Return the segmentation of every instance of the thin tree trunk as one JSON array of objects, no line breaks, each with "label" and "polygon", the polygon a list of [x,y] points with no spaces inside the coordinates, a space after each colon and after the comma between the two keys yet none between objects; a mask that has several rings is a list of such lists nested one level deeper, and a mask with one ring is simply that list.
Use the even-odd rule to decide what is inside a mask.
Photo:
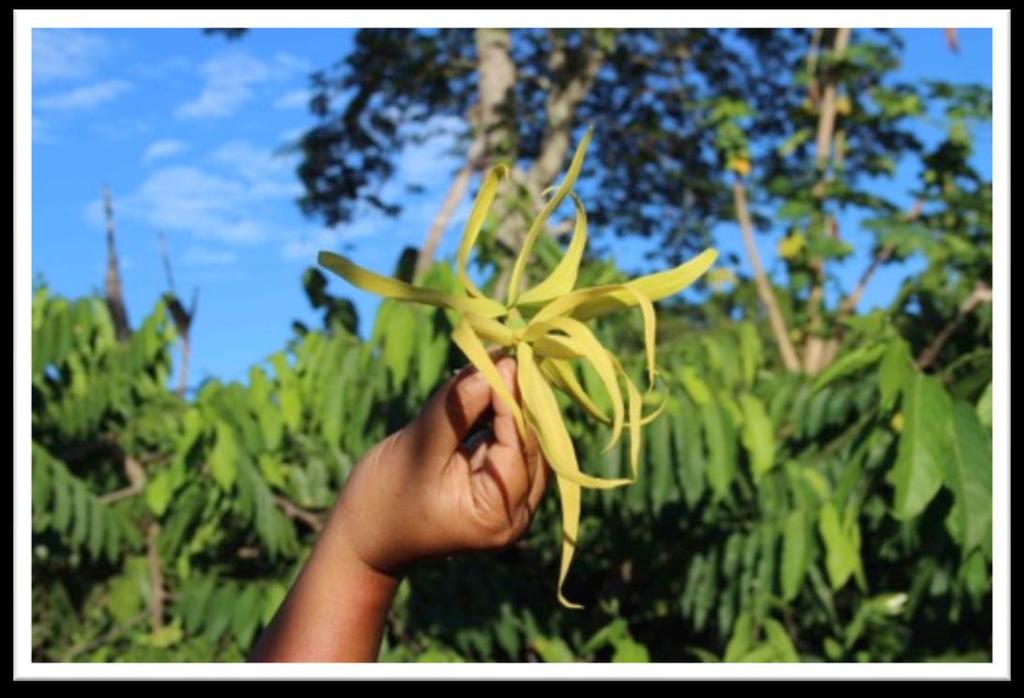
[{"label": "thin tree trunk", "polygon": [[107,260],[105,282],[105,289],[106,301],[111,314],[115,329],[116,335],[120,341],[126,341],[130,336],[130,327],[123,294],[123,287],[121,279],[115,241],[115,230],[112,200],[109,187],[104,186],[103,191],[103,202],[106,225],[106,244]]},{"label": "thin tree trunk", "polygon": [[[830,76],[827,81],[822,99],[816,138],[816,165],[819,170],[823,169],[828,157],[835,124],[837,96],[837,85],[834,77]],[[836,34],[833,47],[832,56],[836,58],[841,57],[845,52],[848,46],[851,32],[850,28],[839,28]]]},{"label": "thin tree trunk", "polygon": [[[553,47],[547,64],[552,77],[545,100],[545,126],[538,155],[526,175],[515,178],[539,209],[543,190],[552,184],[563,168],[570,149],[574,116],[580,104],[590,91],[604,60],[604,52],[585,39],[579,49],[579,55],[571,55],[563,41],[552,32],[550,38]],[[514,217],[507,217],[495,236],[508,249],[515,251],[520,248],[527,227]],[[505,267],[500,271],[496,286],[496,292],[499,298],[506,293],[511,268]]]},{"label": "thin tree trunk", "polygon": [[[824,282],[825,276],[824,259],[810,259],[809,265],[812,271],[813,281],[807,304],[808,323],[807,336],[803,353],[803,369],[809,376],[818,373],[826,362],[828,351],[825,338],[819,335],[822,330],[822,309],[824,297]],[[830,74],[827,78],[820,105],[815,151],[816,167],[819,173],[819,182],[815,185],[814,194],[820,200],[824,195],[824,189],[827,178],[826,165],[832,151],[831,146],[834,139],[837,105],[838,88],[835,76]],[[837,58],[845,54],[850,38],[851,28],[839,28],[836,33],[833,44],[832,57]]]},{"label": "thin tree trunk", "polygon": [[515,153],[515,133],[512,127],[512,98],[516,77],[516,67],[511,57],[511,37],[508,29],[482,28],[475,31],[476,40],[480,123],[480,134],[484,141],[484,155],[490,165],[494,159],[507,157]]},{"label": "thin tree trunk", "polygon": [[780,307],[762,266],[754,238],[753,228],[747,204],[745,188],[741,180],[737,178],[733,185],[734,203],[747,255],[753,269],[755,285],[760,301],[768,316],[770,327],[784,365],[787,370],[795,372],[800,370],[800,363],[787,329]]},{"label": "thin tree trunk", "polygon": [[921,370],[929,368],[935,361],[943,348],[967,316],[983,303],[992,303],[992,297],[991,288],[983,282],[978,282],[974,291],[960,306],[956,317],[946,324],[933,340],[919,355],[916,360],[917,367]]},{"label": "thin tree trunk", "polygon": [[433,262],[438,246],[460,203],[464,198],[469,187],[472,176],[484,151],[484,139],[478,134],[470,147],[465,164],[456,175],[451,184],[439,212],[433,221],[419,253],[414,273],[414,279],[418,279],[423,275]]}]

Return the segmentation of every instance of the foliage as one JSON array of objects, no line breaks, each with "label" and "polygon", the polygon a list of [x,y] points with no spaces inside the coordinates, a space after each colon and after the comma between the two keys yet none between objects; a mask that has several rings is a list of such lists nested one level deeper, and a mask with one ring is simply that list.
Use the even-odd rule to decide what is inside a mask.
[{"label": "foliage", "polygon": [[[552,35],[572,46],[596,45],[608,60],[575,118],[613,114],[597,124],[602,170],[596,182],[610,227],[662,235],[667,257],[705,243],[699,223],[729,217],[728,184],[747,186],[754,228],[784,243],[769,272],[784,322],[795,337],[833,340],[836,354],[814,371],[786,370],[753,280],[737,273],[715,275],[697,294],[658,305],[658,353],[664,381],[644,412],[665,400],[665,410],[643,432],[639,481],[630,488],[584,492],[578,558],[564,586],[586,609],[566,610],[553,603],[560,542],[558,502],[546,497],[525,540],[500,552],[421,564],[402,583],[389,618],[381,659],[392,661],[990,661],[992,620],[991,305],[964,303],[991,283],[991,184],[970,166],[972,125],[989,119],[988,90],[944,83],[899,86],[890,78],[899,47],[884,35],[857,31],[846,54],[824,53],[813,72],[793,43],[807,34],[694,32],[521,33],[512,46],[526,78],[516,84],[516,156],[532,159],[546,130],[534,117],[543,107]],[[450,340],[456,319],[445,311],[383,301],[365,340],[355,334],[355,311],[311,269],[302,280],[323,327],[297,326],[293,340],[238,383],[207,382],[186,400],[167,389],[174,330],[163,302],[121,343],[102,298],[64,299],[39,286],[32,297],[33,657],[39,661],[239,661],[285,595],[351,465],[371,444],[406,423],[446,374],[467,362]],[[306,137],[307,185],[355,152],[372,168],[308,205],[341,207],[385,177],[402,120],[463,113],[475,88],[470,35],[463,32],[361,32],[346,74],[321,76],[323,124]],[[844,209],[861,213],[868,250],[883,264],[914,258],[923,271],[907,276],[891,305],[868,313],[811,298],[816,288],[833,288],[857,238],[831,225]],[[565,399],[560,404],[583,471],[606,479],[629,475],[628,445],[602,453],[608,433]],[[642,319],[622,314],[597,320],[594,333],[636,381],[644,372]],[[808,91],[837,85],[836,123],[827,168],[819,167],[814,145],[819,112]],[[913,215],[886,186],[897,163],[920,172]],[[555,240],[543,235],[526,270],[528,287],[549,275],[560,256]],[[613,262],[583,258],[578,286],[620,283],[628,278]],[[461,288],[453,267],[438,262],[416,283],[449,293]],[[585,365],[576,377],[605,413],[611,409],[599,375]],[[330,94],[355,86],[357,95],[341,115],[331,112]],[[685,212],[666,207],[669,195],[678,204],[684,178],[698,197]],[[934,144],[917,142],[915,126],[927,121],[944,129]],[[501,266],[485,268],[481,290],[490,297],[501,282]],[[677,64],[691,69],[684,89],[670,85]],[[394,275],[410,282],[408,253]],[[498,222],[487,220],[480,241],[487,244]],[[813,39],[827,47],[834,30]]]}]

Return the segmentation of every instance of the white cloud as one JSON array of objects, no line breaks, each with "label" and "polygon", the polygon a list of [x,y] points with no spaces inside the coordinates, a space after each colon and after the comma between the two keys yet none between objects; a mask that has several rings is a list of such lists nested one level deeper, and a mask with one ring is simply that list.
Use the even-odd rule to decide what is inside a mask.
[{"label": "white cloud", "polygon": [[225,168],[234,175],[243,179],[248,183],[254,196],[267,197],[295,197],[301,194],[301,187],[293,175],[296,162],[295,156],[276,155],[272,152],[243,141],[231,141],[216,149],[211,156],[213,161]]},{"label": "white cloud", "polygon": [[202,91],[197,98],[179,106],[175,114],[181,119],[200,118],[216,118],[227,117],[233,113],[252,96],[254,85],[266,80],[271,76],[271,72],[264,63],[244,53],[231,53],[217,56],[204,63],[199,69],[205,80]]},{"label": "white cloud", "polygon": [[336,249],[342,237],[340,231],[324,229],[302,239],[289,240],[282,246],[281,253],[284,258],[290,260],[302,260],[310,263],[315,259],[318,252],[323,249]]},{"label": "white cloud", "polygon": [[[217,241],[230,246],[259,244],[297,238],[298,231],[285,230],[277,220],[283,205],[291,208],[291,202],[302,190],[294,175],[294,159],[275,156],[272,152],[243,141],[231,141],[214,150],[208,159],[208,166],[188,165],[169,165],[153,170],[134,192],[119,197],[114,201],[119,215],[157,230],[187,235],[196,241]],[[146,152],[152,159],[178,149],[178,141],[152,142]],[[101,222],[99,202],[95,201],[86,208],[85,214],[90,223],[97,225]],[[213,257],[196,253],[196,263],[211,264]]]},{"label": "white cloud", "polygon": [[279,98],[274,101],[273,106],[278,109],[305,109],[308,105],[312,96],[309,90],[303,89],[296,89],[282,94]]},{"label": "white cloud", "polygon": [[228,250],[217,250],[198,245],[194,245],[187,250],[183,257],[182,261],[184,265],[189,267],[208,266],[218,266],[234,264],[237,260],[237,255],[234,251]]},{"label": "white cloud", "polygon": [[[204,118],[218,118],[230,116],[254,95],[255,89],[261,83],[294,79],[298,74],[312,72],[312,66],[304,59],[282,51],[265,61],[241,51],[233,51],[214,56],[200,66],[199,71],[204,79],[202,90],[198,97],[177,107],[176,114],[181,119]],[[292,99],[298,99],[291,92]]]},{"label": "white cloud", "polygon": [[131,84],[122,80],[108,80],[75,89],[64,93],[49,95],[35,100],[35,106],[42,110],[59,111],[66,111],[82,109],[91,109],[117,98],[118,96],[131,88]]},{"label": "white cloud", "polygon": [[152,162],[158,159],[169,157],[184,151],[188,147],[186,143],[177,140],[169,139],[162,139],[152,142],[145,150],[142,158],[143,162],[148,163]]},{"label": "white cloud", "polygon": [[199,238],[214,239],[232,243],[260,243],[270,236],[263,225],[245,214],[251,214],[245,183],[208,173],[196,167],[181,166],[161,169],[154,173],[121,205],[126,214],[141,218],[157,229],[190,233]]},{"label": "white cloud", "polygon": [[274,57],[274,62],[282,71],[290,73],[308,73],[313,70],[312,66],[308,61],[287,52],[277,52]]},{"label": "white cloud", "polygon": [[35,29],[32,33],[32,76],[34,84],[61,79],[85,78],[94,73],[99,62],[110,53],[110,45],[101,35],[88,30]]}]

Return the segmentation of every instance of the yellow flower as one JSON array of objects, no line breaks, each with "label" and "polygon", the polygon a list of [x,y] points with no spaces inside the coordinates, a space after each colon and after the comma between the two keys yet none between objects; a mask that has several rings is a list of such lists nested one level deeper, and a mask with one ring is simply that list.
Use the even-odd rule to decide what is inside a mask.
[{"label": "yellow flower", "polygon": [[799,255],[804,248],[805,244],[805,240],[804,236],[795,232],[778,241],[778,252],[779,256],[785,259],[792,259]]},{"label": "yellow flower", "polygon": [[[566,176],[531,225],[512,269],[506,302],[486,297],[466,274],[468,259],[502,179],[508,175],[508,167],[500,165],[489,171],[473,205],[456,258],[457,273],[465,293],[453,294],[415,286],[365,270],[344,257],[323,250],[318,262],[354,285],[381,296],[448,308],[461,316],[451,338],[487,380],[494,391],[509,406],[521,435],[525,438],[528,428],[536,437],[541,450],[555,474],[562,507],[563,546],[557,596],[562,605],[579,608],[565,599],[561,591],[574,553],[579,528],[581,488],[611,488],[633,483],[638,476],[641,426],[659,415],[661,407],[645,417],[641,414],[642,396],[615,356],[601,345],[584,321],[615,311],[636,307],[642,312],[649,392],[653,387],[655,375],[655,322],[654,302],[675,294],[698,279],[714,262],[718,253],[711,248],[678,267],[622,283],[573,290],[588,234],[584,204],[572,190],[593,132],[589,129],[577,148]],[[572,442],[559,410],[554,389],[562,390],[594,418],[612,426],[605,452],[616,446],[625,427],[630,435],[630,478],[597,478],[581,471]],[[574,233],[563,257],[546,279],[526,291],[519,292],[530,253],[549,217],[568,196],[576,206]],[[510,394],[486,348],[485,341],[515,353],[522,410]],[[581,386],[574,369],[573,360],[589,361],[611,398],[611,416],[602,411]],[[625,385],[625,401],[618,381]]]}]

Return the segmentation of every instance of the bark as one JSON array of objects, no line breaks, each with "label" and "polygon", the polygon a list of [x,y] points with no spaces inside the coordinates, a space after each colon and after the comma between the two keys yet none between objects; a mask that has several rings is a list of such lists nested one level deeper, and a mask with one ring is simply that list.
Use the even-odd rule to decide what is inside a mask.
[{"label": "bark", "polygon": [[477,49],[480,134],[484,140],[483,153],[488,167],[498,158],[507,157],[515,151],[515,134],[512,128],[513,120],[512,98],[516,77],[516,67],[510,55],[511,39],[508,29],[481,28],[476,30],[475,35]]},{"label": "bark", "polygon": [[440,210],[433,221],[418,255],[413,279],[418,279],[423,275],[433,262],[438,246],[458,207],[468,191],[473,172],[477,169],[479,162],[484,151],[484,139],[478,135],[474,140],[467,155],[466,162],[456,175],[451,184],[443,202]]},{"label": "bark", "polygon": [[[824,293],[824,284],[825,274],[823,259],[812,259],[809,264],[814,280],[808,299],[807,307],[808,319],[808,334],[803,353],[803,370],[810,375],[818,373],[826,362],[826,358],[829,351],[826,346],[828,340],[820,335],[822,328],[822,320],[821,316]],[[815,149],[816,167],[821,175],[813,193],[820,199],[823,197],[826,178],[826,165],[830,155],[835,132],[838,86],[834,75],[828,75],[821,99]],[[850,28],[839,28],[835,35],[832,52],[833,59],[844,55],[848,46],[851,32]]]},{"label": "bark", "polygon": [[[604,59],[604,52],[586,40],[579,49],[570,50],[553,31],[551,35],[552,49],[548,62],[551,78],[545,102],[545,127],[538,155],[528,173],[514,172],[513,183],[522,188],[538,210],[541,206],[541,192],[552,184],[564,167],[570,150],[574,116],[580,104],[591,90]],[[510,216],[498,229],[496,238],[510,250],[518,251],[523,241],[527,226]],[[500,272],[496,287],[496,292],[499,298],[506,293],[509,271],[507,267]]]},{"label": "bark", "polygon": [[768,316],[770,327],[785,368],[790,371],[800,371],[800,363],[787,329],[780,307],[765,273],[755,243],[752,223],[747,204],[745,187],[738,177],[733,185],[734,202],[737,218],[741,231],[746,252],[754,272],[755,287],[759,298]]}]

